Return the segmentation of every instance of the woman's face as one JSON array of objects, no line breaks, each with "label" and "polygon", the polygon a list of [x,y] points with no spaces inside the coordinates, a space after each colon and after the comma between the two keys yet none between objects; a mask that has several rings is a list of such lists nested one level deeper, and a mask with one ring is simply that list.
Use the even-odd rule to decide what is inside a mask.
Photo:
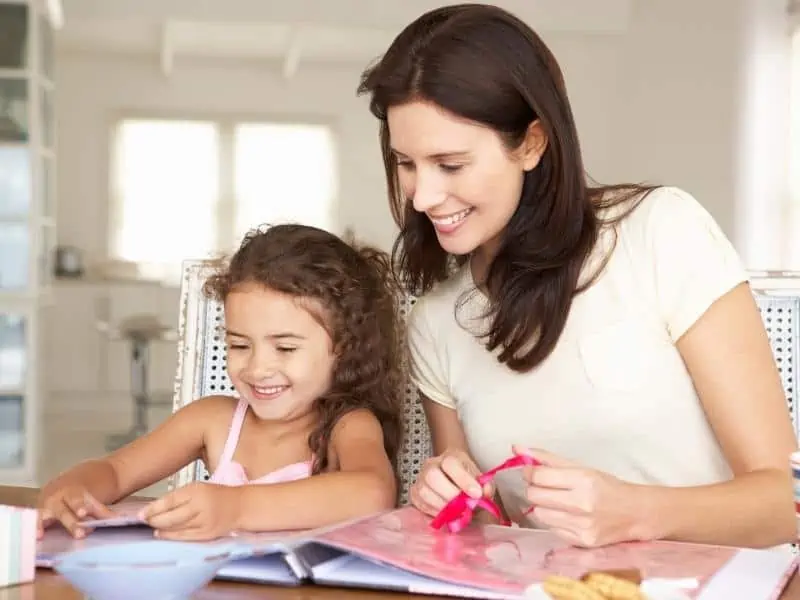
[{"label": "woman's face", "polygon": [[403,193],[413,204],[415,210],[426,215],[432,222],[440,244],[446,252],[456,255],[466,255],[480,249],[493,254],[505,228],[519,204],[525,171],[536,167],[544,147],[537,123],[531,126],[527,139],[518,150],[510,151],[494,130],[459,117],[429,102],[413,101],[406,104],[390,107],[387,114],[390,144],[397,161],[399,182]]}]

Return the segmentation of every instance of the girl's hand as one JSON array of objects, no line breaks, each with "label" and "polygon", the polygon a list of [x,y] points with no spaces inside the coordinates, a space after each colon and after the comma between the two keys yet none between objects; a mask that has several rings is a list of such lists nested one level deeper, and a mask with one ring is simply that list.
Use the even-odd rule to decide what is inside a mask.
[{"label": "girl's hand", "polygon": [[91,519],[101,519],[114,517],[113,511],[98,500],[82,485],[66,485],[44,495],[40,499],[38,507],[39,511],[37,531],[37,536],[42,537],[44,529],[56,522],[60,522],[67,531],[75,538],[83,538],[88,531],[80,525],[80,521]]},{"label": "girl's hand", "polygon": [[142,512],[142,519],[156,530],[155,535],[160,538],[174,540],[209,540],[228,535],[235,530],[239,512],[239,492],[238,488],[206,483],[196,482],[179,488],[152,502]]},{"label": "girl's hand", "polygon": [[541,466],[523,468],[523,477],[527,485],[526,496],[533,506],[532,516],[537,525],[548,528],[563,539],[577,546],[586,547],[596,547],[626,541],[652,539],[641,532],[645,530],[641,497],[644,487],[624,482],[604,472],[582,467],[545,451],[514,446],[515,453],[531,455],[542,462]]},{"label": "girl's hand", "polygon": [[440,455],[426,460],[420,475],[410,490],[410,498],[412,503],[417,509],[433,517],[451,500],[462,491],[475,498],[483,496],[490,498],[494,495],[495,490],[493,484],[488,484],[482,488],[476,478],[480,473],[479,468],[467,453],[459,450],[449,450]]}]

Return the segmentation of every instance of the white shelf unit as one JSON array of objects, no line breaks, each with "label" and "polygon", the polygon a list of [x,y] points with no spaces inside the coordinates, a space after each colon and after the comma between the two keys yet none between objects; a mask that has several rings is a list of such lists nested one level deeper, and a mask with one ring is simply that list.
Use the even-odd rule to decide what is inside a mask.
[{"label": "white shelf unit", "polygon": [[42,374],[39,368],[42,349],[40,324],[51,297],[54,248],[56,241],[56,149],[54,59],[53,43],[54,31],[45,9],[45,2],[36,0],[0,0],[0,484],[37,485],[37,454]]}]

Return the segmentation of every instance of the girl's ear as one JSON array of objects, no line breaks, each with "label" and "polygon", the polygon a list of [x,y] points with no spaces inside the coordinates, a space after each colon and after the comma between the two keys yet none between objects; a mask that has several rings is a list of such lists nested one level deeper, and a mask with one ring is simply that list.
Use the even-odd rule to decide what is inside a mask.
[{"label": "girl's ear", "polygon": [[527,131],[521,147],[521,161],[523,170],[530,171],[538,165],[547,146],[548,140],[547,136],[538,118],[530,124]]}]

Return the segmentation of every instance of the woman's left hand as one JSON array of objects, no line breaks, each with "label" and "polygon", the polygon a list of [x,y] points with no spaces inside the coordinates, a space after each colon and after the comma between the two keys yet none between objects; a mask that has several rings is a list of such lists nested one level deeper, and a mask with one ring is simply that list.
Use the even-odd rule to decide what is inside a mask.
[{"label": "woman's left hand", "polygon": [[161,539],[178,540],[209,540],[228,535],[234,530],[238,515],[238,488],[199,482],[195,482],[179,488],[152,502],[143,511],[143,519],[156,530],[156,536]]},{"label": "woman's left hand", "polygon": [[644,512],[641,497],[644,487],[624,482],[606,473],[583,467],[545,451],[514,446],[515,454],[525,454],[534,457],[543,464],[524,468],[523,477],[527,485],[526,496],[534,508],[530,515],[538,526],[546,528],[570,543],[582,547],[596,547],[626,541],[652,539],[645,533]]}]

